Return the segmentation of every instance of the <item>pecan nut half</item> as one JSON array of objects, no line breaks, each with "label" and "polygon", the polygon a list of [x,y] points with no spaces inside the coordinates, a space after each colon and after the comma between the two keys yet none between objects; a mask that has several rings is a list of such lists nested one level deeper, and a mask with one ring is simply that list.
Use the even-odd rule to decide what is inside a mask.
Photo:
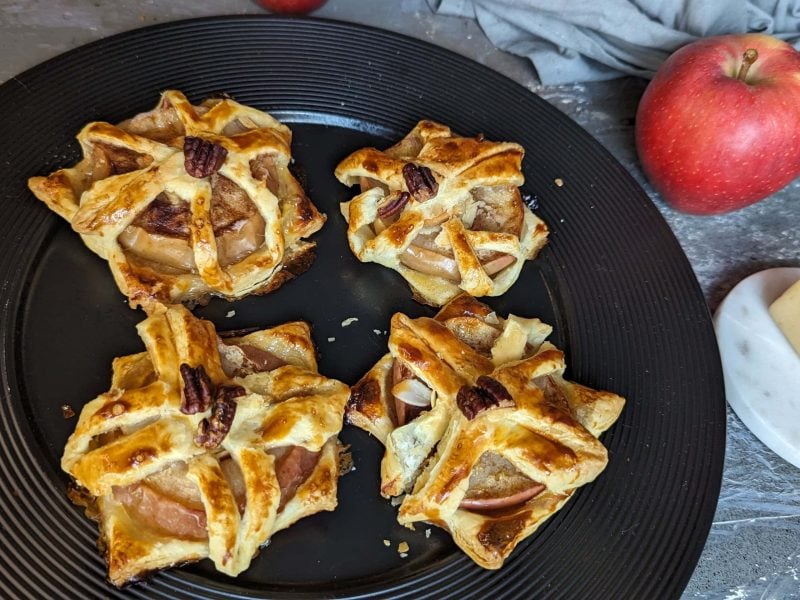
[{"label": "pecan nut half", "polygon": [[190,415],[206,411],[211,404],[213,396],[213,385],[203,366],[191,367],[188,364],[184,363],[180,365],[179,369],[183,382],[182,398],[180,410],[184,414]]},{"label": "pecan nut half", "polygon": [[402,172],[409,192],[418,202],[423,202],[436,196],[438,192],[438,184],[431,171],[428,167],[423,166],[412,163],[407,163],[403,168]]},{"label": "pecan nut half", "polygon": [[475,386],[462,386],[457,393],[456,402],[462,413],[471,420],[484,411],[494,408],[503,408],[516,406],[509,392],[499,381],[487,376],[480,376],[477,381]]},{"label": "pecan nut half", "polygon": [[227,156],[227,150],[221,145],[198,137],[190,136],[186,136],[184,140],[184,167],[187,173],[193,177],[198,178],[203,178],[219,171]]},{"label": "pecan nut half", "polygon": [[483,392],[491,397],[497,406],[507,407],[515,405],[511,396],[507,389],[498,380],[482,374],[476,381],[476,386]]},{"label": "pecan nut half", "polygon": [[209,449],[214,449],[220,445],[230,430],[235,416],[237,404],[235,399],[245,394],[245,390],[240,386],[220,386],[217,390],[212,404],[210,417],[202,420],[199,424],[194,440],[197,445]]},{"label": "pecan nut half", "polygon": [[383,204],[378,208],[377,213],[378,217],[384,219],[392,216],[401,211],[409,201],[411,195],[407,192],[397,192],[394,194],[389,196]]}]

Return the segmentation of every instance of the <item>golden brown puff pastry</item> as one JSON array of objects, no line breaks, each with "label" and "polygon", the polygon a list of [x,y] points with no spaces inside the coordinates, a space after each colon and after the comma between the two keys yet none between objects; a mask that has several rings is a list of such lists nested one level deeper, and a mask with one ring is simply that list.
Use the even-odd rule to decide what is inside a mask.
[{"label": "golden brown puff pastry", "polygon": [[389,351],[352,389],[347,409],[347,420],[373,434],[386,446],[381,466],[381,494],[385,497],[404,495],[397,521],[408,526],[420,520],[448,529],[457,545],[483,568],[498,569],[517,544],[562,506],[576,488],[595,479],[607,463],[607,452],[597,437],[615,422],[624,406],[624,398],[610,392],[597,391],[564,379],[564,354],[545,340],[552,328],[537,319],[498,316],[488,307],[464,293],[443,307],[436,317],[412,319],[399,313],[392,317]]},{"label": "golden brown puff pastry", "polygon": [[375,262],[398,271],[409,283],[416,299],[427,304],[441,306],[464,290],[474,296],[496,296],[505,292],[517,279],[525,261],[533,259],[547,241],[548,228],[523,202],[518,188],[525,182],[520,169],[524,151],[518,144],[455,136],[447,126],[429,121],[420,121],[400,142],[384,151],[371,148],[360,149],[343,160],[334,171],[339,181],[347,185],[360,184],[361,192],[340,208],[348,224],[347,236],[352,252],[363,262]]},{"label": "golden brown puff pastry", "polygon": [[232,299],[273,290],[311,265],[315,244],[304,240],[322,227],[325,219],[315,208],[289,170],[291,130],[266,113],[227,99],[210,99],[194,107],[180,91],[166,91],[154,110],[141,114],[116,126],[102,122],[88,123],[77,136],[85,156],[76,166],[28,180],[33,193],[72,225],[90,249],[108,261],[115,280],[134,308],[139,304],[148,310],[156,303],[203,302],[210,294]]},{"label": "golden brown puff pastry", "polygon": [[319,375],[308,324],[294,322],[232,338],[220,339],[211,323],[195,318],[185,307],[177,305],[158,310],[137,326],[147,351],[114,359],[111,389],[85,405],[62,456],[62,468],[74,478],[84,502],[99,523],[101,547],[105,549],[111,583],[119,586],[155,570],[209,557],[219,571],[233,576],[244,570],[271,535],[304,517],[336,506],[339,450],[337,441],[349,392],[347,385]]}]

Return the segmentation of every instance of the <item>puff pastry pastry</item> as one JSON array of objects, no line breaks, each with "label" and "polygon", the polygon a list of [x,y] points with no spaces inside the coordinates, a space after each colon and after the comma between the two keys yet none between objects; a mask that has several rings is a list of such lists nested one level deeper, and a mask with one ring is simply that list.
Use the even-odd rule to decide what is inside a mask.
[{"label": "puff pastry pastry", "polygon": [[118,586],[138,579],[151,571],[208,557],[222,573],[234,575],[244,570],[271,535],[304,517],[336,506],[339,451],[337,441],[349,392],[347,385],[317,373],[314,347],[306,323],[294,322],[232,338],[220,339],[211,323],[193,317],[187,309],[179,305],[159,310],[137,326],[148,351],[115,359],[111,389],[86,404],[62,456],[62,468],[73,477],[81,493],[72,498],[87,505],[100,527],[100,544],[106,553],[110,581]]},{"label": "puff pastry pastry", "polygon": [[195,107],[178,91],[166,91],[154,110],[138,115],[116,126],[103,122],[88,123],[77,136],[84,157],[76,166],[28,180],[33,193],[72,225],[89,248],[109,262],[115,280],[134,308],[139,304],[147,310],[156,303],[197,302],[213,295],[234,299],[249,294],[270,292],[311,265],[315,243],[304,240],[322,227],[325,219],[315,208],[289,170],[291,130],[266,113],[227,99],[209,99]]},{"label": "puff pastry pastry", "polygon": [[607,464],[607,451],[597,437],[616,421],[625,401],[614,393],[591,389],[564,379],[564,353],[545,340],[552,328],[536,319],[498,317],[490,308],[467,295],[461,295],[442,308],[435,318],[411,318],[399,313],[392,317],[388,353],[352,388],[346,419],[376,436],[386,447],[381,466],[381,494],[386,497],[404,495],[397,520],[406,526],[422,520],[448,529],[456,543],[480,566],[491,569],[499,568],[514,548],[567,501],[575,489],[595,479]]},{"label": "puff pastry pastry", "polygon": [[347,235],[351,251],[363,262],[375,262],[398,271],[409,283],[417,300],[435,306],[441,306],[464,290],[474,296],[496,296],[504,293],[517,279],[525,261],[533,259],[547,241],[548,227],[523,202],[518,188],[525,181],[520,169],[524,151],[518,144],[455,136],[447,126],[429,121],[420,121],[400,142],[384,151],[371,148],[360,149],[343,160],[334,171],[339,181],[347,185],[360,184],[361,192],[340,207],[348,225]]}]

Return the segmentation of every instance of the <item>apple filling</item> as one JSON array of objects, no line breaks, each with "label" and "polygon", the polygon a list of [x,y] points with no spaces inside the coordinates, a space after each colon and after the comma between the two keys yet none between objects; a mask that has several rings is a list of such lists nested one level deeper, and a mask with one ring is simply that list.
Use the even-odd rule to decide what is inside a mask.
[{"label": "apple filling", "polygon": [[545,486],[529,478],[516,468],[510,461],[495,452],[485,452],[474,466],[470,476],[468,489],[459,506],[463,510],[488,511],[512,507],[523,503],[539,494],[545,490]]},{"label": "apple filling", "polygon": [[[167,144],[174,144],[176,139],[185,135],[185,128],[175,108],[165,98],[154,111],[142,113],[120,123],[119,128],[127,132]],[[209,111],[209,106],[194,106],[195,113],[200,117]]]},{"label": "apple filling", "polygon": [[562,389],[559,387],[551,376],[540,376],[533,379],[533,383],[543,391],[545,401],[552,406],[557,408],[564,412],[570,413],[570,408],[568,400]]},{"label": "apple filling", "polygon": [[[127,486],[114,486],[112,490],[114,499],[123,505],[129,516],[139,524],[158,533],[183,539],[202,540],[208,538],[206,514],[198,487],[187,478],[187,464],[180,461],[138,483]],[[309,451],[300,446],[287,446],[270,450],[267,452],[275,457],[275,469],[280,491],[279,513],[295,495],[298,489],[311,475],[319,462],[320,453]],[[240,515],[244,514],[247,502],[245,482],[238,464],[229,456],[223,456],[220,460],[220,466],[234,497]]]},{"label": "apple filling", "polygon": [[[197,272],[191,241],[190,223],[192,217],[188,202],[168,192],[162,192],[118,237],[119,244],[131,255],[145,262],[165,267],[178,272]],[[219,264],[224,267],[241,261],[263,245],[266,223],[247,194],[233,182],[222,175],[214,174],[211,178],[212,191],[210,217],[215,237]]]},{"label": "apple filling", "polygon": [[[311,475],[319,462],[320,452],[312,452],[300,446],[290,445],[267,450],[267,453],[275,457],[275,471],[281,495],[277,511],[281,512],[287,503],[295,496],[298,489]],[[236,500],[239,511],[243,514],[246,507],[246,491],[244,479],[238,464],[228,456],[220,459],[220,465]]]},{"label": "apple filling", "polygon": [[138,153],[128,148],[116,146],[109,144],[99,143],[94,146],[95,170],[94,175],[98,178],[104,178],[113,175],[118,175],[145,168],[151,164],[153,159],[149,155]]},{"label": "apple filling", "polygon": [[295,495],[298,489],[310,476],[318,464],[321,453],[310,451],[301,446],[294,445],[271,449],[268,453],[275,457],[275,466],[276,474],[281,493],[280,502],[278,512],[282,511],[285,506]]},{"label": "apple filling", "polygon": [[396,426],[401,426],[413,420],[423,412],[430,409],[432,404],[433,390],[421,380],[416,377],[405,362],[397,358],[393,360],[392,371],[392,382],[391,391],[394,408],[394,421]]},{"label": "apple filling", "polygon": [[266,153],[258,156],[249,163],[252,176],[260,181],[264,182],[273,195],[281,197],[279,184],[280,180],[278,173],[279,168],[276,162],[275,156]]},{"label": "apple filling", "polygon": [[202,503],[198,488],[186,478],[187,466],[181,461],[147,478],[141,482],[127,486],[114,486],[112,491],[115,500],[124,506],[127,513],[132,519],[148,528],[160,533],[184,539],[205,539],[207,535],[207,526],[205,510]]},{"label": "apple filling", "polygon": [[[451,217],[446,211],[424,221],[422,230],[400,256],[400,262],[407,267],[416,271],[445,279],[454,283],[461,283],[461,275],[449,242],[441,236],[442,230],[441,225]],[[524,210],[518,189],[512,186],[476,187],[471,193],[471,204],[474,208],[472,222],[464,224],[474,231],[483,231],[509,233],[519,237],[522,231],[524,216]],[[502,252],[477,250],[476,254],[488,276],[494,276],[517,261],[516,257]],[[377,216],[373,224],[373,230],[376,236],[397,221],[402,211],[402,205],[388,216]],[[380,181],[362,176],[359,180],[362,192],[378,187],[389,195],[388,187]],[[389,196],[382,207],[397,203],[393,196]]]},{"label": "apple filling", "polygon": [[217,345],[223,370],[228,377],[243,377],[251,373],[266,372],[271,371],[287,364],[284,360],[270,352],[261,348],[241,342],[226,342],[219,338]]}]

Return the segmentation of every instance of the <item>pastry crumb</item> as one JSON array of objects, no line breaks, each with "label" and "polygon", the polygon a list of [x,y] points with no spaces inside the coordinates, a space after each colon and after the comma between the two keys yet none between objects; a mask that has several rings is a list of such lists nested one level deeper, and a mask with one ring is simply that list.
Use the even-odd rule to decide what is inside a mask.
[{"label": "pastry crumb", "polygon": [[335,342],[336,338],[334,337],[329,337],[328,336],[327,341],[333,343],[331,342]]},{"label": "pastry crumb", "polygon": [[381,330],[377,329],[373,329],[373,331],[376,335],[380,335],[382,334]]},{"label": "pastry crumb", "polygon": [[346,327],[359,320],[357,317],[351,317],[346,319],[341,323],[341,327]]},{"label": "pastry crumb", "polygon": [[425,530],[425,536],[426,538],[430,538],[431,534],[431,529],[429,528]]},{"label": "pastry crumb", "polygon": [[564,180],[561,178],[555,178],[554,180],[554,184],[558,187],[563,187],[564,183]]},{"label": "pastry crumb", "polygon": [[398,544],[398,552],[402,555],[407,554],[409,550],[409,546],[407,542],[403,541]]},{"label": "pastry crumb", "polygon": [[383,540],[384,546],[389,547],[391,544],[390,540],[386,539]]},{"label": "pastry crumb", "polygon": [[230,318],[234,316],[235,316],[236,313],[235,310],[231,310],[226,313],[226,318]]},{"label": "pastry crumb", "polygon": [[65,404],[61,406],[62,414],[64,419],[68,419],[73,417],[75,416],[75,412],[74,411],[70,405]]},{"label": "pastry crumb", "polygon": [[401,553],[399,555],[401,558],[405,558],[409,555],[406,553]]},{"label": "pastry crumb", "polygon": [[350,445],[346,445],[339,442],[337,443],[339,476],[342,476],[350,472],[355,471],[355,466],[353,460],[352,454],[350,451]]}]

